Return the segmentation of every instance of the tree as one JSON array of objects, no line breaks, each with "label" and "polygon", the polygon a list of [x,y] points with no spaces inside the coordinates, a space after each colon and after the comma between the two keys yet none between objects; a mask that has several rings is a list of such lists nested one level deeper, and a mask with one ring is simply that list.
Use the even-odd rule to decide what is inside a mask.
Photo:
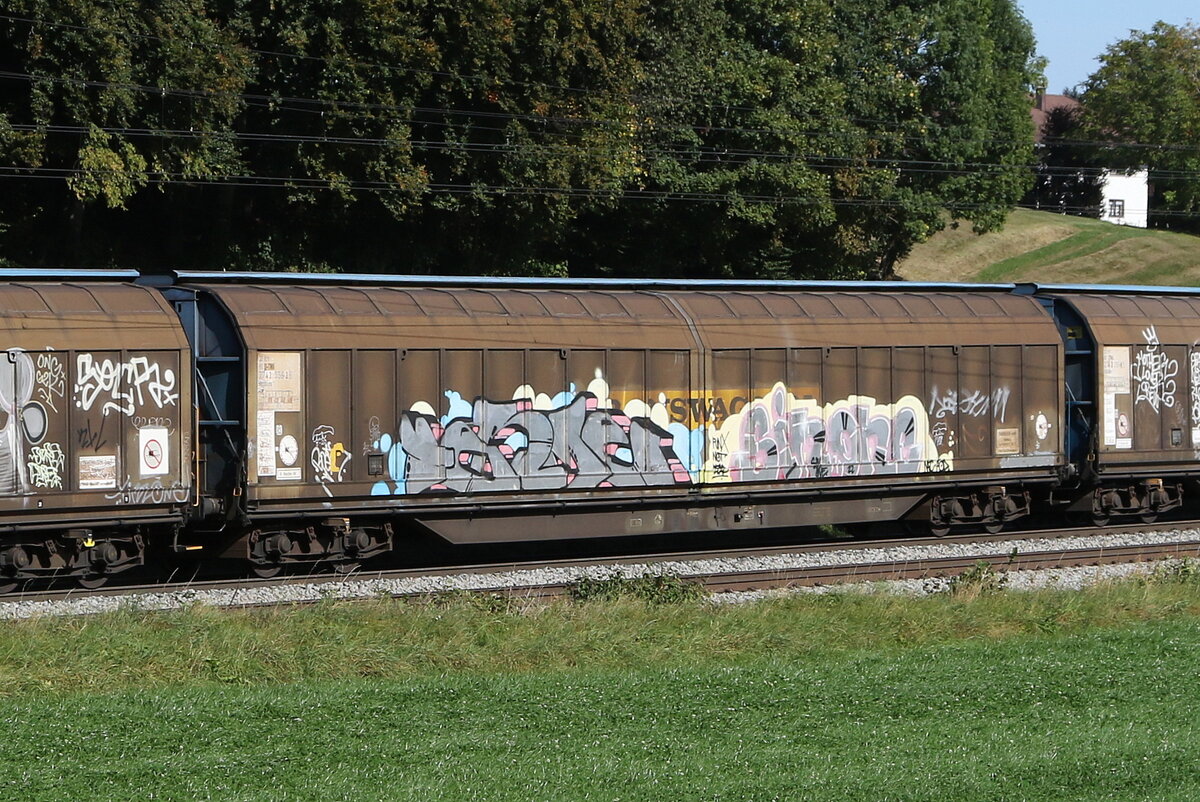
[{"label": "tree", "polygon": [[1060,106],[1050,110],[1042,130],[1042,139],[1037,149],[1037,163],[1034,187],[1022,201],[1022,205],[1079,216],[1099,217],[1102,209],[1104,178],[1102,169],[1098,167],[1096,149],[1088,144],[1081,133],[1080,106]]},{"label": "tree", "polygon": [[536,268],[543,251],[557,252],[577,211],[621,191],[634,165],[629,119],[636,72],[631,46],[639,19],[636,0],[596,4],[564,0],[547,7],[529,0],[432,1],[417,7],[394,0],[301,0],[291,3],[95,0],[16,0],[12,19],[0,21],[0,53],[25,80],[0,82],[0,162],[27,182],[0,201],[4,254],[26,264],[125,264],[144,268],[213,267],[381,270],[392,272],[488,272]]},{"label": "tree", "polygon": [[[1033,144],[1027,97],[1036,70],[1031,29],[1010,0],[941,0],[900,4],[884,0],[765,0],[686,2],[656,2],[642,44],[647,96],[673,100],[646,106],[645,136],[654,155],[638,185],[665,198],[636,207],[626,204],[583,229],[589,246],[576,249],[612,257],[594,265],[599,272],[618,273],[633,259],[652,265],[655,273],[719,276],[890,278],[895,263],[915,244],[944,226],[944,212],[970,220],[979,232],[997,227],[1028,186]],[[680,203],[678,197],[706,197],[707,202]],[[594,248],[604,237],[619,247]]]},{"label": "tree", "polygon": [[1131,36],[1110,46],[1101,58],[1101,67],[1083,84],[1083,132],[1088,137],[1108,144],[1100,156],[1111,169],[1148,168],[1155,191],[1150,212],[1151,224],[1200,230],[1200,28],[1193,24],[1178,26],[1159,21],[1150,31],[1136,31]]},{"label": "tree", "polygon": [[1032,161],[1032,133],[1028,97],[1039,71],[1031,28],[1010,0],[951,0],[902,4],[867,0],[837,3],[840,20],[839,72],[843,75],[851,117],[863,121],[878,121],[865,139],[879,185],[875,193],[891,207],[874,213],[864,208],[848,207],[838,220],[841,229],[851,231],[875,259],[874,275],[889,276],[895,263],[914,245],[944,226],[943,209],[953,217],[969,220],[978,233],[997,229],[1031,183],[1026,166]]},{"label": "tree", "polygon": [[912,245],[943,225],[944,209],[984,230],[998,225],[1027,182],[1030,136],[1026,104],[1033,36],[1011,0],[562,0],[427,0],[418,4],[389,0],[162,0],[14,0],[0,26],[0,56],[11,69],[0,78],[0,179],[11,192],[0,193],[0,257],[20,264],[480,273],[857,278],[886,276]]},{"label": "tree", "polygon": [[[179,194],[162,182],[171,176],[210,179],[244,173],[244,160],[227,132],[243,106],[240,96],[253,71],[252,59],[231,30],[205,11],[201,0],[164,0],[151,10],[132,3],[108,3],[85,0],[62,4],[39,0],[19,0],[8,6],[10,13],[34,20],[54,19],[56,26],[13,20],[0,21],[0,60],[10,67],[0,84],[0,159],[10,191],[0,193],[0,221],[5,227],[5,255],[28,264],[104,264],[129,260],[126,244],[96,230],[94,225],[128,221],[144,231],[149,221],[136,209],[141,199]],[[14,185],[13,177],[29,178]]]},{"label": "tree", "polygon": [[848,126],[840,108],[842,87],[828,69],[836,43],[831,28],[832,15],[826,0],[661,0],[650,7],[638,48],[644,76],[637,101],[641,168],[619,204],[585,217],[577,228],[572,263],[585,272],[612,275],[644,274],[689,277],[846,277],[843,256],[816,240],[835,223],[828,158],[848,153],[839,132]]}]

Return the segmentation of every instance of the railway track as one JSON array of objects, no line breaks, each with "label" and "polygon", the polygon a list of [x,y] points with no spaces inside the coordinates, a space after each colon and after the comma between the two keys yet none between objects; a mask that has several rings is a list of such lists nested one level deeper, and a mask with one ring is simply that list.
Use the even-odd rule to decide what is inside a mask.
[{"label": "railway track", "polygon": [[[1135,526],[980,535],[831,542],[732,549],[428,567],[380,571],[361,571],[349,576],[327,575],[282,576],[271,579],[196,579],[86,591],[78,588],[53,588],[0,598],[0,616],[19,617],[14,611],[70,612],[70,606],[87,613],[128,605],[150,609],[174,607],[196,601],[224,606],[248,607],[313,602],[324,598],[417,597],[445,591],[463,590],[539,599],[566,595],[582,577],[627,576],[666,574],[702,584],[712,592],[720,592],[954,576],[984,561],[998,571],[1034,570],[1200,556],[1200,532],[1178,523],[1162,527]],[[1123,542],[1138,533],[1144,543]]]},{"label": "railway track", "polygon": [[928,559],[891,564],[866,563],[766,572],[749,571],[703,577],[705,587],[715,592],[846,583],[956,576],[984,562],[997,571],[1023,571],[1150,561],[1172,558],[1200,557],[1200,541],[1165,545],[1135,546],[1071,550],[1056,550],[985,557]]}]

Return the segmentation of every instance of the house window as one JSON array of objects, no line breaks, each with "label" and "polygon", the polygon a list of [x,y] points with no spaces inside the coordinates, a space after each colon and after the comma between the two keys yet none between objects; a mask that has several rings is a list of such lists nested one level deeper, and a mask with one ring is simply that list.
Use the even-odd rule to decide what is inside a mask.
[{"label": "house window", "polygon": [[1114,218],[1123,218],[1125,211],[1125,200],[1112,199],[1109,202],[1108,216]]}]

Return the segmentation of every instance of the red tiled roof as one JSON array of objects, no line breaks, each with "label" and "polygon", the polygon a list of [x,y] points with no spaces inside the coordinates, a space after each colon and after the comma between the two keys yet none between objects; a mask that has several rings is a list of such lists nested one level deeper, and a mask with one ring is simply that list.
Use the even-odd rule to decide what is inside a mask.
[{"label": "red tiled roof", "polygon": [[1051,113],[1059,108],[1074,109],[1080,106],[1079,101],[1064,95],[1046,94],[1035,98],[1035,104],[1031,110],[1031,114],[1035,127],[1035,142],[1042,142],[1044,137],[1043,129]]}]

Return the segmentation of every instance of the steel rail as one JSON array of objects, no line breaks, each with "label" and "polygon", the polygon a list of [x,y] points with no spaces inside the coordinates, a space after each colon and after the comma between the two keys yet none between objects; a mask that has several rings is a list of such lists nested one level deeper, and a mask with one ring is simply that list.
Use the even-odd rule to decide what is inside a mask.
[{"label": "steel rail", "polygon": [[[1015,541],[1040,540],[1050,541],[1141,532],[1148,533],[1187,530],[1186,523],[1154,526],[1142,524],[1116,527],[1040,530],[993,535],[973,534],[937,538],[932,536],[867,540],[841,540],[757,547],[546,560],[513,561],[355,572],[351,574],[289,574],[272,578],[194,579],[151,584],[112,586],[89,590],[72,587],[13,593],[0,597],[0,607],[11,602],[65,601],[99,597],[120,597],[135,602],[139,596],[188,592],[254,589],[293,585],[330,585],[377,580],[398,580],[509,573],[545,569],[593,568],[742,559],[791,554],[847,553],[848,561],[834,565],[711,573],[695,572],[680,578],[701,583],[715,591],[737,590],[928,577],[953,576],[983,561],[999,571],[1022,570],[1139,561],[1200,555],[1200,537],[1184,542],[1098,548],[1086,547],[1020,552],[1005,546]],[[852,560],[853,553],[877,549],[896,549],[979,544],[993,544],[996,550],[970,557],[935,557],[872,562]],[[484,587],[477,592],[530,597],[560,596],[569,592],[572,582]],[[416,592],[396,596],[422,596],[428,593]]]}]

